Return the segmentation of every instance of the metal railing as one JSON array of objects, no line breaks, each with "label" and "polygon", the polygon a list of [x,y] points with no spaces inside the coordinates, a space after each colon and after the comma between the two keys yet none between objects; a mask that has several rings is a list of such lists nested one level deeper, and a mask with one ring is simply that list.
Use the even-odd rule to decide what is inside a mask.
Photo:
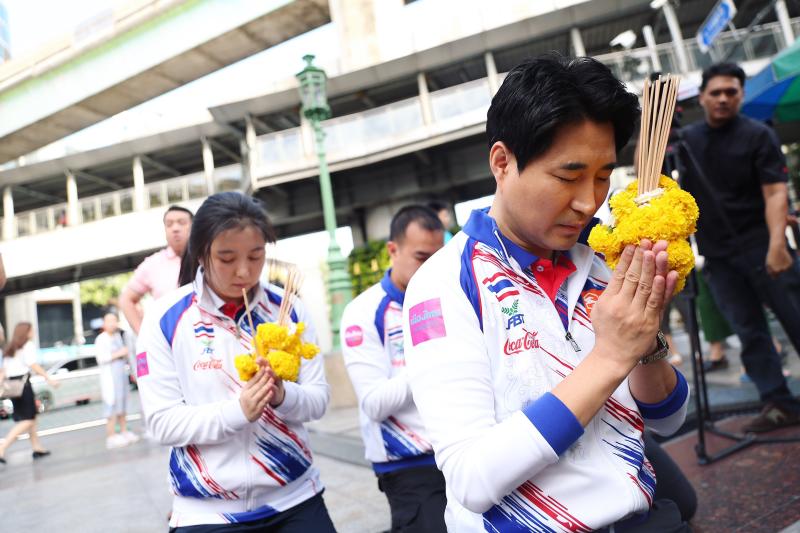
[{"label": "metal railing", "polygon": [[[156,208],[208,196],[208,188],[204,173],[200,172],[147,184],[145,188],[144,203],[143,209]],[[134,212],[134,188],[130,188],[82,198],[78,201],[78,219],[75,224],[87,223]],[[15,214],[15,237],[21,237],[49,232],[71,225],[68,219],[68,207],[66,202]],[[215,169],[214,174],[215,190],[218,192],[230,190],[239,190],[243,187],[241,165],[235,164]]]},{"label": "metal railing", "polygon": [[[787,46],[778,22],[773,22],[754,27],[746,41],[747,29],[740,29],[721,33],[711,47],[709,53],[702,52],[695,38],[684,39],[690,70],[701,70],[726,57],[730,61],[738,63],[772,57]],[[594,57],[608,66],[618,78],[628,81],[642,78],[654,69],[652,64],[650,50],[646,47],[600,55]],[[663,72],[680,72],[674,43],[668,42],[656,45],[656,50]],[[792,24],[795,33],[800,35],[800,19],[793,19]]]},{"label": "metal railing", "polygon": [[[367,155],[449,131],[453,131],[484,120],[491,98],[488,81],[484,78],[430,93],[430,101],[433,123],[425,125],[421,97],[414,97],[362,112],[335,118],[323,122],[326,138],[326,151],[329,161],[334,162]],[[302,127],[259,136],[257,142],[259,165],[271,175],[277,175],[317,163],[311,136],[304,137]]]}]

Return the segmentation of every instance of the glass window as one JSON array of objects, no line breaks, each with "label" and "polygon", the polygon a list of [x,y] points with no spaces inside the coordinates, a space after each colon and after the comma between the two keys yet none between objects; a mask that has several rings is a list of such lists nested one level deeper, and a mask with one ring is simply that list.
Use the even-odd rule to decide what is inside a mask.
[{"label": "glass window", "polygon": [[113,196],[108,196],[100,197],[100,209],[102,218],[107,218],[115,216],[116,214],[114,207]]},{"label": "glass window", "polygon": [[155,207],[159,207],[164,205],[161,194],[161,184],[155,183],[157,184],[150,185],[148,188],[149,205],[151,208]]},{"label": "glass window", "polygon": [[96,215],[95,211],[94,198],[89,199],[81,202],[81,209],[82,221],[85,223],[90,222],[96,220]]},{"label": "glass window", "polygon": [[237,166],[219,172],[215,172],[215,186],[217,192],[234,191],[239,189],[241,185],[241,168]]},{"label": "glass window", "polygon": [[79,368],[79,361],[77,360],[73,360],[67,362],[60,367],[56,372],[62,371],[65,370],[69,372],[77,371]]},{"label": "glass window", "polygon": [[16,216],[17,230],[17,236],[21,237],[33,234],[30,221],[30,216],[28,212],[26,212]]},{"label": "glass window", "polygon": [[133,192],[130,190],[119,191],[120,205],[120,210],[121,214],[133,212]]},{"label": "glass window", "polygon": [[40,233],[48,231],[52,228],[50,228],[48,213],[46,209],[42,209],[35,212],[35,216],[36,232]]},{"label": "glass window", "polygon": [[201,174],[188,178],[188,185],[189,197],[190,199],[201,198],[207,196],[207,191],[205,177],[203,174]]},{"label": "glass window", "polygon": [[79,367],[82,369],[87,369],[97,367],[98,365],[97,361],[95,357],[87,357],[79,359]]},{"label": "glass window", "polygon": [[167,195],[168,203],[173,204],[171,203],[179,202],[183,200],[183,181],[178,181],[176,182],[171,182],[167,184]]}]

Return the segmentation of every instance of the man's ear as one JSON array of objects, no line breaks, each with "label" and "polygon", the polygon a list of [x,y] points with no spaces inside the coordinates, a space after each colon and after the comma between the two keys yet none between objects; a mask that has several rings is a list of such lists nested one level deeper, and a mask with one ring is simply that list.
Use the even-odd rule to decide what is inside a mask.
[{"label": "man's ear", "polygon": [[495,178],[498,187],[500,187],[505,179],[509,177],[510,173],[515,169],[516,159],[511,151],[501,140],[493,144],[490,150],[489,157],[489,162],[490,168]]},{"label": "man's ear", "polygon": [[387,249],[388,252],[391,259],[394,259],[398,251],[398,245],[396,242],[392,241],[388,241],[386,245]]}]

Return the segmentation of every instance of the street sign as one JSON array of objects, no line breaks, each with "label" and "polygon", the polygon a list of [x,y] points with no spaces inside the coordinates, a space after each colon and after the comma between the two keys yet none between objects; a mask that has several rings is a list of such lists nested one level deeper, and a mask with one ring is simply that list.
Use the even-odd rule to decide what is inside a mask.
[{"label": "street sign", "polygon": [[702,52],[706,53],[719,33],[732,21],[737,12],[733,0],[719,0],[699,29],[696,37],[699,47]]}]

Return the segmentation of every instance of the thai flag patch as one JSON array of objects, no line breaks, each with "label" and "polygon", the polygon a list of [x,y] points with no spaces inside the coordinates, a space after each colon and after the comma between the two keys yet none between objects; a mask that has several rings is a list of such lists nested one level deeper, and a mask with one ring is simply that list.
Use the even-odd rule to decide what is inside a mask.
[{"label": "thai flag patch", "polygon": [[506,298],[520,294],[515,284],[502,272],[497,272],[492,276],[484,279],[483,282],[487,289],[494,294],[498,301],[502,301]]}]

